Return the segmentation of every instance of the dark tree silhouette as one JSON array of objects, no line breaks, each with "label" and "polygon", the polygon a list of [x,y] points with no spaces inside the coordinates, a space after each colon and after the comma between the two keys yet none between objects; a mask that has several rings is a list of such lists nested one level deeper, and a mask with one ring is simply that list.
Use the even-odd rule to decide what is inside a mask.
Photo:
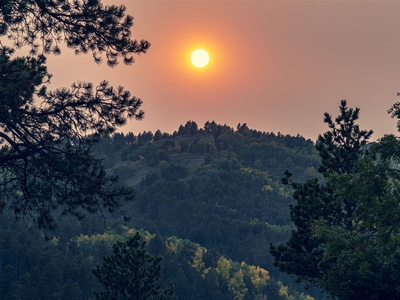
[{"label": "dark tree silhouette", "polygon": [[112,212],[120,209],[124,201],[132,200],[132,191],[115,185],[116,178],[110,177],[104,171],[100,160],[95,159],[91,151],[92,146],[99,136],[112,133],[129,119],[134,118],[139,120],[144,116],[140,108],[142,102],[121,87],[113,88],[105,80],[96,87],[89,83],[73,83],[70,89],[64,88],[53,91],[47,91],[46,86],[52,76],[47,72],[45,54],[60,54],[59,44],[63,41],[77,53],[91,52],[96,62],[100,62],[104,52],[109,66],[115,66],[121,56],[126,64],[133,63],[133,54],[146,52],[150,45],[147,41],[131,40],[132,17],[125,14],[125,6],[105,6],[96,0],[71,1],[51,0],[7,0],[0,2],[0,36],[6,36],[13,41],[15,47],[30,46],[30,56],[13,58],[14,50],[0,43],[0,184],[1,195],[0,206],[2,210],[7,204],[15,212],[16,216],[32,217],[41,228],[52,228],[55,224],[53,215],[56,211],[65,214],[71,214],[81,218],[85,212],[93,213],[105,209]]},{"label": "dark tree silhouette", "polygon": [[93,273],[99,281],[104,287],[106,291],[93,293],[96,300],[146,300],[150,299],[159,300],[166,300],[171,299],[173,292],[172,286],[162,291],[160,285],[161,273],[160,258],[147,253],[145,247],[145,242],[140,242],[140,236],[138,232],[135,235],[124,242],[118,242],[113,245],[113,255],[103,258],[103,264],[92,270]]},{"label": "dark tree silhouette", "polygon": [[139,41],[131,39],[131,28],[133,24],[133,17],[126,14],[126,6],[103,5],[100,0],[85,0],[81,1],[71,0],[6,0],[1,2],[0,13],[0,36],[5,35],[13,40],[15,46],[20,47],[26,45],[31,48],[31,54],[37,54],[39,50],[45,54],[61,54],[60,43],[64,40],[69,48],[73,48],[77,54],[91,52],[96,62],[102,61],[101,54],[105,52],[108,65],[115,66],[118,62],[118,57],[123,57],[124,63],[129,64],[134,62],[133,54],[145,53],[151,44],[144,40]]}]

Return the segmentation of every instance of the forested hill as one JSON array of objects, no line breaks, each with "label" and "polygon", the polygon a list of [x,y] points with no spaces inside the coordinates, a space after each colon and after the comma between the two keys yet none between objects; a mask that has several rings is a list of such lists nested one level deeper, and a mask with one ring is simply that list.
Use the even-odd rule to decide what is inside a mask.
[{"label": "forested hill", "polygon": [[107,167],[119,175],[122,180],[129,179],[130,184],[136,185],[148,174],[156,169],[160,172],[166,165],[176,165],[186,168],[189,174],[201,165],[207,165],[214,166],[222,162],[228,161],[236,163],[241,167],[262,171],[266,171],[273,177],[281,178],[285,170],[290,168],[297,180],[302,181],[319,175],[317,169],[320,163],[320,159],[312,141],[299,135],[293,136],[270,132],[263,132],[248,128],[246,124],[240,124],[234,129],[226,125],[220,125],[213,122],[206,122],[203,128],[199,128],[195,122],[189,120],[185,125],[181,125],[173,134],[163,133],[158,129],[154,134],[150,131],[145,131],[136,135],[131,132],[125,135],[121,133],[116,133],[112,136],[104,137],[96,147],[95,152],[103,158]]},{"label": "forested hill", "polygon": [[[244,123],[235,129],[209,121],[200,129],[195,122],[188,122],[172,134],[144,132],[136,135],[132,133],[124,134],[118,133],[101,139],[94,149],[96,155],[103,158],[107,170],[119,176],[124,184],[134,186],[136,196],[133,202],[126,204],[123,208],[131,218],[126,223],[118,214],[114,216],[107,215],[105,221],[97,215],[87,215],[80,223],[73,217],[61,216],[56,229],[47,233],[55,237],[45,242],[44,233],[29,222],[16,222],[12,211],[5,209],[0,219],[0,299],[58,299],[62,300],[93,299],[91,291],[102,289],[90,270],[101,263],[102,256],[111,254],[111,245],[116,241],[124,239],[139,229],[150,253],[162,256],[163,283],[167,286],[172,280],[175,290],[174,300],[312,300],[310,296],[289,278],[276,270],[272,265],[273,259],[268,251],[270,243],[286,242],[292,229],[289,214],[289,205],[293,202],[292,191],[280,183],[284,170],[289,169],[299,182],[319,175],[315,172],[320,163],[313,142],[302,137],[262,132],[250,129]],[[311,293],[318,300],[322,299],[319,294]]]},{"label": "forested hill", "polygon": [[296,181],[303,181],[318,176],[317,168],[320,164],[320,159],[311,140],[307,140],[301,136],[292,136],[258,131],[239,124],[236,129],[209,121],[200,129],[195,122],[189,121],[172,134],[157,132],[130,133],[126,134],[117,133],[110,137],[102,139],[96,149],[96,153],[103,158],[107,168],[121,179],[126,184],[135,186],[136,200],[126,208],[131,216],[131,227],[142,228],[156,234],[166,237],[174,236],[192,241],[236,261],[241,261],[267,269],[273,278],[282,279],[282,275],[272,265],[273,259],[269,253],[269,244],[283,242],[288,238],[291,230],[289,206],[293,201],[292,192],[280,183],[285,170],[291,170]]}]

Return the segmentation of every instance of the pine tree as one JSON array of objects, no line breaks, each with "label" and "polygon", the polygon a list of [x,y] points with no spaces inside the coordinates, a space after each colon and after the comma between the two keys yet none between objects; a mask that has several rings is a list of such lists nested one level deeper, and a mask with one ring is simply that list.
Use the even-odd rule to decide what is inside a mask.
[{"label": "pine tree", "polygon": [[26,46],[30,48],[30,56],[13,58],[14,49],[0,44],[0,210],[7,206],[18,216],[31,217],[42,229],[55,227],[54,213],[71,214],[81,218],[88,212],[119,211],[123,203],[132,199],[133,191],[116,185],[116,178],[106,175],[101,162],[92,155],[92,147],[99,137],[112,133],[129,119],[141,119],[144,113],[140,109],[142,102],[121,87],[115,88],[104,81],[97,86],[82,82],[72,84],[71,88],[63,88],[49,92],[46,87],[52,76],[47,71],[45,54],[60,54],[60,43],[64,42],[77,53],[91,53],[98,64],[104,54],[110,67],[114,67],[121,57],[126,65],[134,63],[133,54],[145,53],[150,45],[146,40],[138,41],[131,38],[132,17],[127,15],[125,6],[105,6],[98,0],[6,0],[0,2],[0,37],[8,36],[15,48]]},{"label": "pine tree", "polygon": [[373,145],[367,143],[373,131],[360,130],[356,122],[359,116],[359,109],[354,110],[346,106],[346,101],[341,101],[340,114],[334,121],[327,113],[324,120],[331,130],[319,137],[316,146],[322,159],[322,164],[319,170],[325,180],[321,183],[316,178],[303,183],[292,182],[290,172],[286,171],[282,182],[292,186],[295,190],[293,196],[296,201],[290,208],[291,219],[295,227],[287,244],[271,245],[270,250],[275,259],[274,265],[286,273],[296,275],[298,281],[305,280],[317,285],[334,297],[347,300],[364,299],[400,299],[400,294],[397,290],[397,283],[400,277],[397,267],[400,263],[399,248],[400,244],[399,227],[400,205],[398,199],[400,192],[400,174],[395,163],[398,159],[399,140],[393,136],[386,136]]},{"label": "pine tree", "polygon": [[102,61],[101,55],[105,53],[108,65],[115,66],[118,62],[118,58],[122,57],[125,64],[132,64],[134,60],[132,54],[145,53],[151,44],[145,40],[138,41],[131,39],[131,28],[133,24],[133,17],[126,14],[126,6],[103,5],[100,0],[86,0],[82,1],[66,0],[2,0],[0,7],[0,37],[5,35],[13,41],[15,47],[29,46],[31,56],[39,53],[46,54],[61,54],[60,43],[65,42],[69,48],[73,48],[77,54],[91,52],[96,63]]},{"label": "pine tree", "polygon": [[172,286],[161,291],[160,281],[161,277],[161,268],[160,264],[161,258],[148,254],[145,248],[145,242],[140,242],[140,236],[137,232],[135,235],[124,242],[118,242],[113,245],[113,255],[103,258],[103,264],[92,270],[93,273],[99,281],[104,287],[106,291],[93,293],[96,300],[142,300],[153,299],[166,300],[171,299],[173,292]]}]

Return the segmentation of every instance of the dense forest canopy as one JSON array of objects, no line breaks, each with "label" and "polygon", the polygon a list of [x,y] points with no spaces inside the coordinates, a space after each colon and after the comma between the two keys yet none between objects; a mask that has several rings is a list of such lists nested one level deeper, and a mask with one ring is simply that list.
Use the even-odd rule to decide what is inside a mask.
[{"label": "dense forest canopy", "polygon": [[[130,220],[125,222],[119,215],[106,215],[105,224],[94,215],[85,217],[78,223],[66,215],[59,220],[60,226],[50,233],[55,237],[49,242],[35,242],[42,234],[30,225],[26,228],[20,223],[15,224],[7,208],[3,213],[0,264],[3,272],[12,272],[14,281],[11,299],[18,299],[24,289],[30,289],[31,299],[38,299],[47,295],[55,295],[56,299],[91,299],[93,290],[102,291],[101,287],[91,273],[91,269],[100,264],[103,256],[111,255],[111,244],[133,235],[133,228],[140,229],[150,253],[161,256],[162,278],[163,286],[167,288],[172,280],[176,299],[264,299],[311,299],[288,277],[278,272],[273,266],[273,258],[268,252],[270,242],[278,243],[287,241],[291,230],[288,205],[293,203],[289,190],[279,183],[281,175],[288,167],[297,169],[299,181],[314,177],[320,161],[313,142],[302,137],[263,132],[251,129],[243,124],[234,129],[214,122],[207,122],[203,128],[191,121],[178,128],[175,133],[149,132],[105,135],[93,149],[96,156],[103,161],[107,171],[119,177],[121,184],[133,186],[136,194],[135,201],[123,207]],[[45,281],[57,265],[62,265],[62,271],[49,282]],[[30,245],[29,251],[25,251],[24,244]],[[44,259],[50,252],[52,259]],[[34,277],[38,279],[29,281],[22,281]]]},{"label": "dense forest canopy", "polygon": [[279,182],[285,169],[292,168],[297,170],[298,180],[306,180],[318,175],[317,171],[320,161],[313,142],[302,137],[263,132],[248,128],[246,124],[239,124],[236,129],[213,122],[206,122],[202,128],[193,121],[189,121],[172,134],[146,131],[136,135],[130,132],[126,134],[116,133],[108,138],[101,140],[95,151],[99,156],[103,157],[106,167],[117,175],[127,184],[135,186],[136,200],[128,206],[133,226],[166,236],[172,235],[185,238],[217,251],[235,260],[242,260],[265,268],[278,278],[282,277],[273,267],[273,260],[268,252],[269,242],[285,242],[291,230],[289,211],[289,204],[293,203],[290,192]]}]

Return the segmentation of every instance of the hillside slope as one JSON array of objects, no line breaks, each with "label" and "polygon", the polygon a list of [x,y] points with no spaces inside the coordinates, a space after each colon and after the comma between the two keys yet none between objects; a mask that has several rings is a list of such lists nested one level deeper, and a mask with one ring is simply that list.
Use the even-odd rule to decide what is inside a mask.
[{"label": "hillside slope", "polygon": [[280,179],[287,168],[294,173],[295,181],[303,181],[319,175],[316,170],[320,164],[320,160],[314,148],[313,142],[302,137],[262,132],[250,129],[245,124],[239,125],[236,130],[225,125],[207,122],[200,130],[195,122],[189,121],[172,134],[144,132],[136,136],[131,133],[125,135],[118,133],[102,141],[96,149],[97,153],[105,159],[106,166],[126,184],[135,186],[137,200],[125,207],[131,217],[130,226],[147,230],[165,237],[174,236],[192,241],[210,249],[217,251],[228,258],[264,268],[275,278],[291,283],[290,279],[277,271],[272,265],[273,259],[269,253],[269,244],[283,242],[288,238],[291,230],[289,207],[293,202],[291,195],[292,191],[282,185]]}]

